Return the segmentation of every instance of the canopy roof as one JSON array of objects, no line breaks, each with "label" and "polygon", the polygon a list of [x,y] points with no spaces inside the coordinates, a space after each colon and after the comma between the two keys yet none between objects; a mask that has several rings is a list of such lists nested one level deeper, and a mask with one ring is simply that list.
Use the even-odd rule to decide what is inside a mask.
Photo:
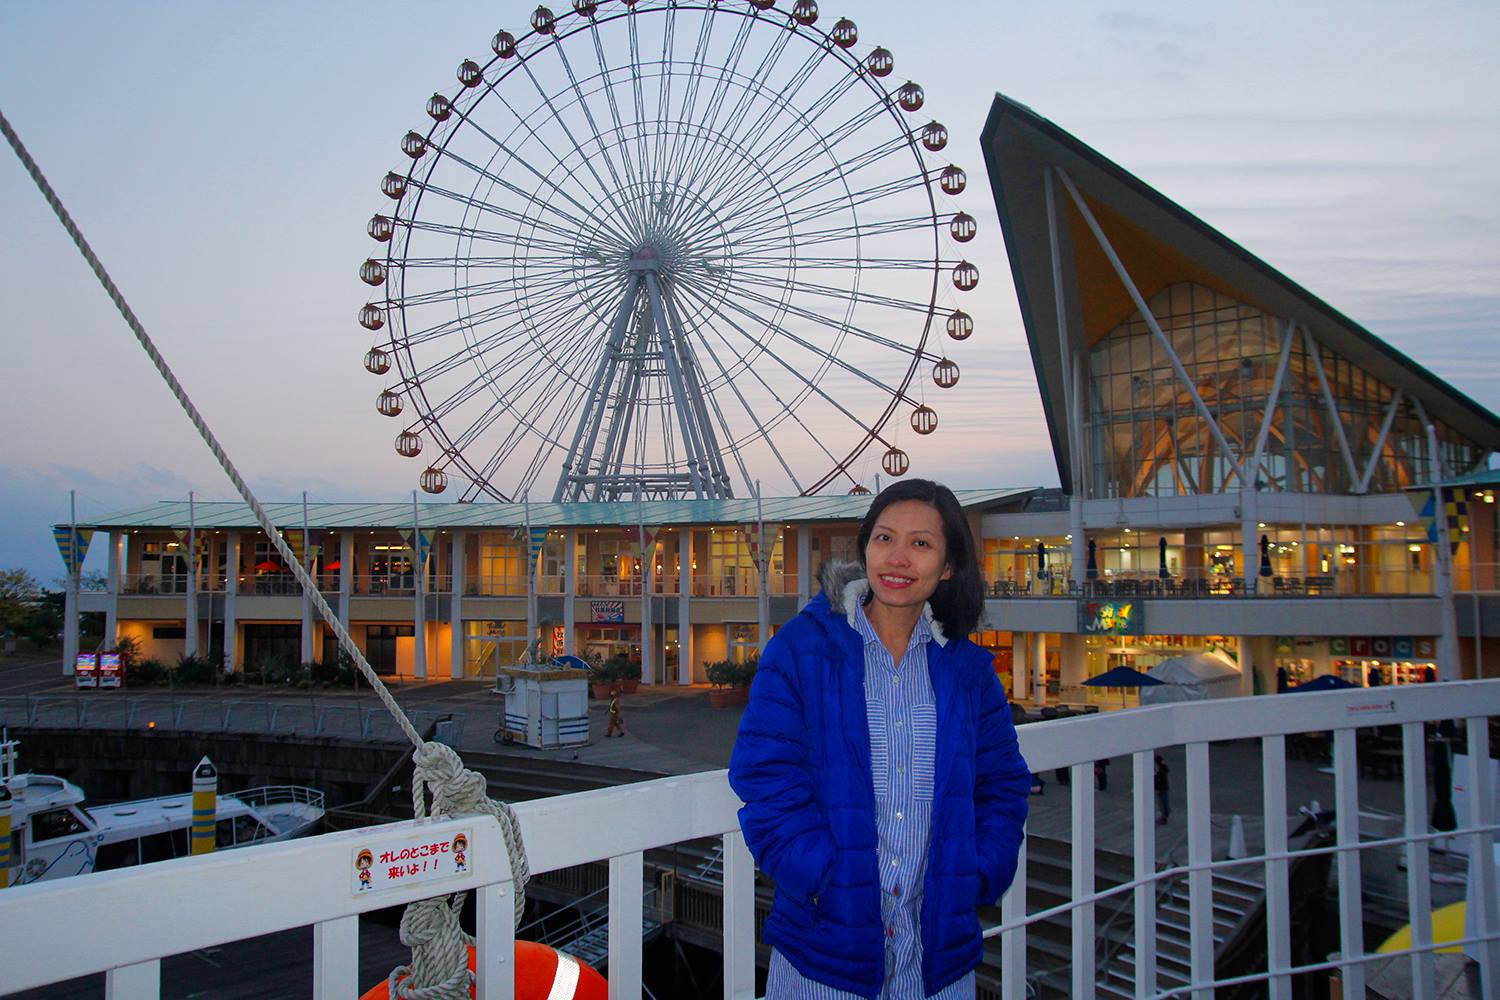
[{"label": "canopy roof", "polygon": [[[755,522],[758,502],[751,498],[722,500],[661,500],[609,502],[530,503],[529,522],[536,527],[597,527],[627,525],[729,525]],[[166,500],[77,522],[79,527],[99,530],[188,526],[190,522],[203,529],[254,529],[258,527],[248,506],[240,502],[197,502],[191,511],[187,500]],[[765,498],[760,503],[765,522],[784,524],[859,521],[871,506],[872,494]],[[414,512],[412,502],[392,503],[308,503],[307,523],[310,528],[402,529],[413,527]],[[528,523],[528,506],[520,503],[422,503],[415,516],[423,529],[518,527]],[[954,490],[966,512],[977,515],[1036,490],[1032,488]],[[266,512],[277,526],[298,527],[304,522],[302,503],[265,503]]]},{"label": "canopy roof", "polygon": [[[1128,172],[1022,104],[996,94],[981,140],[1063,488],[1073,493],[1062,359],[1083,350],[1135,313],[1135,305],[1055,172],[1065,172],[1089,207],[1146,301],[1168,285],[1191,280],[1278,317],[1289,317],[1315,331],[1320,342],[1390,386],[1422,401],[1429,415],[1487,448],[1500,444],[1500,418]],[[1048,176],[1058,225],[1049,226]],[[1058,245],[1059,266],[1053,271],[1052,240]]]}]

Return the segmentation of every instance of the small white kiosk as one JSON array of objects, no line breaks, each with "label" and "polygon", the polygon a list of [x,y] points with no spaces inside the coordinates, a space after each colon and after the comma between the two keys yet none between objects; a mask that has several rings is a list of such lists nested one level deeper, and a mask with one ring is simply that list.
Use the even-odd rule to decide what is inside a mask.
[{"label": "small white kiosk", "polygon": [[549,749],[587,744],[589,737],[588,696],[589,671],[557,662],[537,664],[523,664],[497,667],[497,688],[506,698],[496,741],[504,744],[519,742],[540,749]]}]

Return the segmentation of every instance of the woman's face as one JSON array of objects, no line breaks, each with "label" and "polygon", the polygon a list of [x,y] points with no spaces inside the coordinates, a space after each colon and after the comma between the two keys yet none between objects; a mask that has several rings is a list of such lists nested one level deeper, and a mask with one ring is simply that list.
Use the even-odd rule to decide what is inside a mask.
[{"label": "woman's face", "polygon": [[952,576],[952,569],[948,562],[941,517],[935,508],[921,501],[907,500],[892,504],[879,514],[865,550],[865,562],[873,600],[892,608],[919,607],[931,597],[940,582]]}]

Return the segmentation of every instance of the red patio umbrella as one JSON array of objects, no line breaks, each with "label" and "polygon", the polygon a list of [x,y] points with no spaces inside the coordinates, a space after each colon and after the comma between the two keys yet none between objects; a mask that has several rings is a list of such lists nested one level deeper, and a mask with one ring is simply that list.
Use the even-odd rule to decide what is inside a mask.
[{"label": "red patio umbrella", "polygon": [[259,563],[254,566],[255,572],[274,572],[284,570],[280,563],[268,559]]}]

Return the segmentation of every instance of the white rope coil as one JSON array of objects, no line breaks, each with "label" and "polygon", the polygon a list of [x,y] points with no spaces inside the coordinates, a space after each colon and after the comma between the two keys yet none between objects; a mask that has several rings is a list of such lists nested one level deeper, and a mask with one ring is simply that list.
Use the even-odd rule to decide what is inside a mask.
[{"label": "white rope coil", "polygon": [[[516,817],[508,805],[488,799],[485,778],[464,768],[455,751],[442,744],[425,742],[367,660],[238,471],[32,157],[5,116],[0,111],[0,130],[157,370],[287,566],[291,568],[303,592],[414,747],[413,807],[418,818],[428,815],[423,790],[430,789],[433,796],[431,815],[490,814],[499,819],[514,876],[516,924],[520,924],[529,869]],[[401,938],[414,948],[410,976],[402,982],[402,996],[426,1000],[468,997],[466,940],[456,919],[461,897],[454,904],[432,899],[411,904],[403,920]],[[451,962],[454,953],[464,975],[459,993],[449,989],[457,979]]]}]

